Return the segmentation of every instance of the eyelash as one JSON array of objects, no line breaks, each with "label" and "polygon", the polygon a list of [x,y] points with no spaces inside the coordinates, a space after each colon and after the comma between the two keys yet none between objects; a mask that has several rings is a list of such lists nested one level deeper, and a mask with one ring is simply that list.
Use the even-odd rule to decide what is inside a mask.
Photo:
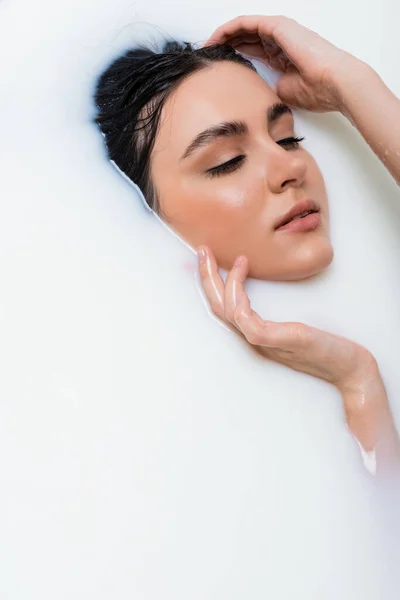
[{"label": "eyelash", "polygon": [[[246,158],[246,155],[240,155],[222,164],[212,168],[206,171],[205,174],[208,177],[213,177],[232,172],[239,168]],[[278,141],[277,144],[284,146],[288,150],[294,149],[298,149],[300,143],[305,139],[304,135],[303,137],[289,137]]]}]

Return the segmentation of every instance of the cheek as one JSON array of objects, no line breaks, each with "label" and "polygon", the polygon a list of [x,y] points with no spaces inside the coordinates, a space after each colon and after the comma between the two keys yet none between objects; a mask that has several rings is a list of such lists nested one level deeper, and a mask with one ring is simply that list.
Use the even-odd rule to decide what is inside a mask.
[{"label": "cheek", "polygon": [[221,233],[236,232],[247,222],[254,222],[265,204],[265,184],[261,179],[257,182],[254,178],[237,173],[209,179],[200,180],[187,179],[164,187],[160,199],[162,209],[169,223],[180,233],[195,243],[203,243],[206,237],[210,242],[214,236]]}]

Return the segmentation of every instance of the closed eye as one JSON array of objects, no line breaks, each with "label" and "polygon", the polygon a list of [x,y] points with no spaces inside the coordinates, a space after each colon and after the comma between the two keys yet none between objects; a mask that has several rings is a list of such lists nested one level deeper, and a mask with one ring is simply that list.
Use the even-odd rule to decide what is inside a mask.
[{"label": "closed eye", "polygon": [[208,177],[213,177],[232,172],[239,168],[244,162],[247,156],[243,155],[239,155],[226,162],[207,170],[204,174]]},{"label": "closed eye", "polygon": [[[228,161],[217,166],[207,170],[204,174],[208,177],[213,177],[233,172],[242,166],[246,158],[246,155],[240,155]],[[291,137],[285,138],[276,142],[277,144],[282,146],[286,149],[290,150],[299,148],[299,144],[306,138],[304,137],[295,137]]]},{"label": "closed eye", "polygon": [[285,138],[276,142],[277,144],[282,146],[287,149],[295,149],[299,148],[299,144],[305,139],[304,135],[303,137],[291,137]]}]

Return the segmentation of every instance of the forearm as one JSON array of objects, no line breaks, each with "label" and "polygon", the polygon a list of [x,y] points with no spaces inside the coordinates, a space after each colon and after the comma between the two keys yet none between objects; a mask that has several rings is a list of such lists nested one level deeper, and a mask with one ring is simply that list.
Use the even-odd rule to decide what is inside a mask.
[{"label": "forearm", "polygon": [[339,100],[339,108],[343,115],[347,117],[358,130],[375,153],[400,185],[400,101],[390,90],[375,71],[364,62],[354,59],[354,61],[349,61],[334,77]]},{"label": "forearm", "polygon": [[347,387],[341,390],[348,428],[360,445],[365,457],[369,457],[380,473],[400,469],[400,440],[392,416],[388,402],[385,388],[377,365],[375,371],[369,368],[368,374],[364,375]]}]

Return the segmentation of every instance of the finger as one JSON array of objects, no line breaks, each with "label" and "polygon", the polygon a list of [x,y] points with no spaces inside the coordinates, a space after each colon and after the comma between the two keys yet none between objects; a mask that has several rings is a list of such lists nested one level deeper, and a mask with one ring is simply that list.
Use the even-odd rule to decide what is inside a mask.
[{"label": "finger", "polygon": [[279,328],[280,324],[269,321],[263,321],[257,313],[251,309],[250,302],[247,296],[243,296],[234,313],[234,321],[237,327],[242,333],[250,344],[264,347],[277,348],[282,346],[282,336],[279,335]]},{"label": "finger", "polygon": [[264,17],[257,15],[252,16],[239,16],[225,23],[217,28],[212,34],[209,39],[214,41],[214,43],[224,43],[227,39],[247,33],[251,33],[255,34],[258,33],[259,21]]},{"label": "finger", "polygon": [[219,272],[216,260],[211,250],[206,246],[200,246],[198,250],[199,269],[200,279],[202,286],[212,311],[219,318],[224,319],[225,314],[224,305],[225,287],[224,282]]},{"label": "finger", "polygon": [[280,54],[276,56],[272,56],[266,55],[266,60],[271,68],[282,73],[285,73],[291,64],[292,64],[283,53],[280,53]]},{"label": "finger", "polygon": [[247,34],[245,31],[243,34],[232,37],[230,37],[228,41],[224,43],[227,44],[231,46],[236,48],[239,45],[243,43],[256,44],[262,45],[261,42],[260,37],[256,34]]},{"label": "finger", "polygon": [[260,38],[257,34],[249,34],[246,32],[244,32],[240,35],[231,37],[227,40],[222,42],[217,41],[211,38],[204,43],[203,47],[209,46],[215,44],[221,45],[222,44],[226,44],[231,46],[235,48],[242,43],[259,44],[261,45]]},{"label": "finger", "polygon": [[237,296],[239,300],[234,309],[234,322],[239,331],[244,335],[250,344],[270,348],[290,351],[291,341],[293,336],[290,331],[291,323],[282,323],[263,320],[255,311],[251,309],[250,301],[246,293],[239,288],[237,291]]},{"label": "finger", "polygon": [[250,17],[238,17],[222,25],[215,30],[211,35],[208,41],[214,44],[230,44],[232,39],[245,35],[253,34],[254,35],[258,35],[258,21],[254,17],[254,22],[247,21],[243,23],[243,19],[250,19]]},{"label": "finger", "polygon": [[296,68],[289,64],[286,71],[278,81],[275,90],[280,99],[284,102],[292,106],[302,106],[302,100],[304,96],[305,88],[301,77]]},{"label": "finger", "polygon": [[240,300],[242,294],[245,294],[244,287],[243,285],[248,273],[248,259],[244,256],[239,256],[236,260],[232,268],[227,277],[225,285],[225,316],[227,320],[235,325],[234,318],[234,312],[237,305]]},{"label": "finger", "polygon": [[238,52],[249,57],[258,59],[269,62],[265,52],[260,44],[243,43],[235,47]]},{"label": "finger", "polygon": [[275,31],[278,26],[284,23],[287,17],[281,16],[274,16],[254,15],[252,16],[240,16],[228,22],[217,28],[209,38],[214,43],[223,43],[230,38],[235,36],[239,36],[245,33],[261,34],[275,40]]},{"label": "finger", "polygon": [[244,256],[239,256],[236,260],[226,280],[225,287],[225,314],[226,320],[232,323],[247,339],[252,344],[272,345],[279,343],[279,339],[274,334],[279,332],[281,325],[268,321],[263,321],[259,315],[251,309],[250,301],[244,289],[244,283],[247,277],[249,268],[248,259]]}]

